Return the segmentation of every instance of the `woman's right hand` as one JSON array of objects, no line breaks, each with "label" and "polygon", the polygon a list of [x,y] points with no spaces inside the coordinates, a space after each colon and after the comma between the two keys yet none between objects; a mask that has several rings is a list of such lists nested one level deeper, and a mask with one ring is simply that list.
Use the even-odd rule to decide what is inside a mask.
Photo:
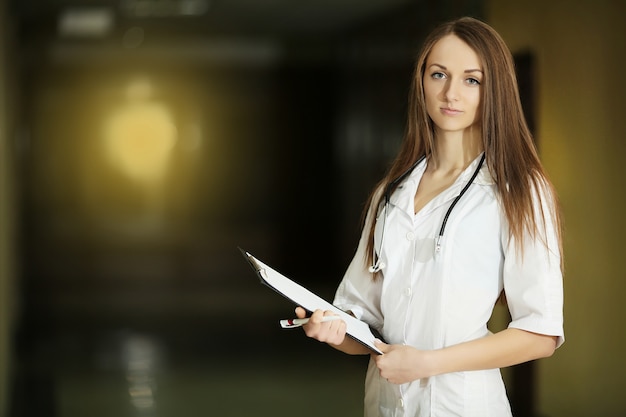
[{"label": "woman's right hand", "polygon": [[[322,322],[322,317],[336,315],[330,310],[324,311],[318,308],[309,318],[309,322],[302,326],[305,333],[308,337],[336,346],[340,345],[344,342],[346,334],[346,323],[342,320],[335,320],[324,322]],[[297,318],[306,318],[306,311],[301,307],[297,307],[295,311]]]}]

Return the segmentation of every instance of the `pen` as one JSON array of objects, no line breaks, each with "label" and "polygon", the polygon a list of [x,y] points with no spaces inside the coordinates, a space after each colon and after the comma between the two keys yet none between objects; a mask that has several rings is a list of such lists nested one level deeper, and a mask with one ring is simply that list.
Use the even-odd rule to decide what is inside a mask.
[{"label": "pen", "polygon": [[[294,319],[286,319],[280,320],[280,324],[282,328],[290,328],[299,327],[309,322],[309,318],[296,318]],[[323,316],[322,322],[326,322],[341,319],[341,317],[337,315],[331,315],[329,316]]]}]

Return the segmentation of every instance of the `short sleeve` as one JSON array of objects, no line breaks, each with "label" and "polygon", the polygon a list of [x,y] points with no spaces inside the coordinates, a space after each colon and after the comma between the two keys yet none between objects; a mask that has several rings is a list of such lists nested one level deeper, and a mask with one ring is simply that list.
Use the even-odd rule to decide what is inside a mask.
[{"label": "short sleeve", "polygon": [[536,236],[526,235],[521,250],[514,238],[508,236],[508,230],[503,230],[503,240],[505,252],[505,258],[503,271],[504,287],[507,301],[512,320],[508,328],[516,328],[536,333],[558,337],[557,347],[561,346],[565,340],[563,326],[563,279],[561,267],[561,255],[554,215],[553,199],[545,187],[534,192],[534,208],[538,229]]},{"label": "short sleeve", "polygon": [[[382,276],[374,280],[372,273],[370,273],[366,264],[367,253],[366,253],[370,227],[375,218],[377,211],[370,205],[356,252],[349,265],[337,289],[333,303],[337,307],[345,311],[350,311],[357,318],[369,324],[374,328],[378,329],[382,328],[383,320],[380,305],[382,282]],[[377,197],[372,200],[377,202]]]}]

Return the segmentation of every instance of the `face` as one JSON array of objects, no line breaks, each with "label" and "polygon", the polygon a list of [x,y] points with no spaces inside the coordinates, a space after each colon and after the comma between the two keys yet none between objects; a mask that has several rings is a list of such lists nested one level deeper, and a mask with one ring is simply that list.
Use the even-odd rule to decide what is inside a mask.
[{"label": "face", "polygon": [[455,35],[447,35],[435,43],[427,59],[423,76],[423,83],[427,112],[435,124],[437,133],[462,132],[471,127],[480,125],[480,108],[483,74],[481,62],[476,53],[463,41]]}]

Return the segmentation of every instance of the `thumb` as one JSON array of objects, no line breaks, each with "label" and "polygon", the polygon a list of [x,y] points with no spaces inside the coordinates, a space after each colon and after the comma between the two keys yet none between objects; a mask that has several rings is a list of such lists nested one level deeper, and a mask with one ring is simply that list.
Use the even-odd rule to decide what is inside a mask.
[{"label": "thumb", "polygon": [[374,342],[375,346],[383,353],[387,353],[389,351],[390,345],[387,344],[378,339],[375,339]]}]

